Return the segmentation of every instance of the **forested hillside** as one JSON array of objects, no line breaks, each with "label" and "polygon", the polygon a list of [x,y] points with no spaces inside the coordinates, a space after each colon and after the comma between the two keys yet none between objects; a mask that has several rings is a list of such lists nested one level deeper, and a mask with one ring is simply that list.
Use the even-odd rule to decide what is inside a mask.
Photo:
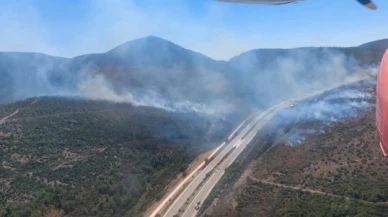
[{"label": "forested hillside", "polygon": [[[234,166],[229,169],[223,183],[216,192],[217,200],[212,201],[216,206],[208,209],[203,216],[323,216],[380,216],[388,216],[388,175],[387,171],[388,165],[387,159],[381,153],[378,143],[377,133],[374,126],[375,114],[371,112],[367,115],[344,122],[330,129],[327,133],[310,137],[309,139],[296,147],[280,146],[255,159],[252,154],[248,155],[253,162],[248,166],[249,162],[239,162],[246,171],[241,171],[241,167]],[[272,143],[276,130],[267,135],[261,134],[253,147],[260,147],[261,140]],[[263,139],[271,135],[268,140]]]},{"label": "forested hillside", "polygon": [[0,107],[1,118],[14,114],[0,124],[0,216],[48,216],[53,213],[61,213],[66,216],[138,216],[150,202],[161,197],[164,193],[163,189],[174,176],[185,171],[187,166],[199,153],[208,150],[226,135],[227,126],[222,123],[193,114],[172,113],[150,107],[135,107],[128,104],[117,104],[106,102],[54,97],[50,98],[31,99]]}]

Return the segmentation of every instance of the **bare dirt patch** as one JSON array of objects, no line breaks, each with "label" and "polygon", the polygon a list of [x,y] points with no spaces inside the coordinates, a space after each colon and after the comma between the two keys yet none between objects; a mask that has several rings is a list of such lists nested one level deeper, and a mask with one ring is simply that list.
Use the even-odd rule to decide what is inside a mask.
[{"label": "bare dirt patch", "polygon": [[94,148],[93,147],[92,152],[96,153],[96,152],[100,153],[105,151],[107,148],[105,147],[101,148]]},{"label": "bare dirt patch", "polygon": [[36,177],[38,178],[36,179],[46,185],[55,186],[61,185],[63,186],[67,186],[68,184],[61,182],[57,180],[50,181],[46,178],[45,177],[43,178]]},{"label": "bare dirt patch", "polygon": [[76,153],[75,153],[71,151],[67,148],[65,148],[62,153],[62,156],[66,159],[68,160],[75,161],[81,158],[81,156]]},{"label": "bare dirt patch", "polygon": [[9,132],[10,133],[5,133],[0,131],[0,137],[2,137],[6,138],[11,136],[13,134]]},{"label": "bare dirt patch", "polygon": [[8,178],[3,178],[1,179],[0,180],[0,192],[6,192],[10,187],[10,185],[12,181],[12,179]]},{"label": "bare dirt patch", "polygon": [[21,163],[21,164],[25,164],[29,162],[31,157],[32,156],[26,155],[21,155],[17,153],[13,153],[11,156],[11,160],[12,159]]},{"label": "bare dirt patch", "polygon": [[38,102],[39,99],[34,100],[33,103],[32,101],[30,105],[34,105],[37,101]]},{"label": "bare dirt patch", "polygon": [[4,161],[2,163],[2,167],[5,169],[9,169],[13,171],[16,169],[12,167],[11,167],[8,162]]}]

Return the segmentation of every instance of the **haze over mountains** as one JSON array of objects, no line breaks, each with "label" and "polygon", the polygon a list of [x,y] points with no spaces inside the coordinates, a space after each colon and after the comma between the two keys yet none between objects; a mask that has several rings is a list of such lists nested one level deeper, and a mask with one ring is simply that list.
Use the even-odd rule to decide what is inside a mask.
[{"label": "haze over mountains", "polygon": [[[259,49],[246,52],[227,61],[217,61],[160,38],[151,36],[125,43],[104,53],[83,55],[69,59],[42,54],[6,52],[0,53],[0,103],[10,103],[0,106],[0,155],[3,163],[0,169],[0,216],[64,216],[140,216],[154,202],[161,199],[166,193],[166,187],[173,179],[186,176],[190,170],[189,163],[201,153],[208,151],[225,140],[243,115],[286,99],[370,77],[362,81],[342,86],[288,108],[278,114],[245,151],[237,162],[228,171],[219,186],[228,186],[228,192],[236,192],[230,185],[245,171],[247,165],[263,153],[275,150],[283,144],[294,145],[310,141],[305,139],[310,136],[327,139],[324,134],[334,132],[329,129],[361,115],[370,114],[375,103],[372,95],[378,64],[388,45],[388,40],[381,40],[350,48],[332,48]],[[368,193],[367,203],[365,207],[386,213],[387,207],[372,205],[368,202],[386,201],[387,191],[376,195],[374,186],[382,186],[378,179],[387,177],[373,175],[388,165],[364,150],[370,146],[377,152],[379,143],[372,139],[366,145],[363,138],[377,138],[373,133],[373,120],[359,122],[364,128],[359,133],[357,124],[347,130],[340,125],[338,135],[330,136],[335,139],[305,150],[302,145],[292,150],[303,151],[296,155],[288,148],[282,154],[265,164],[269,171],[279,163],[294,165],[297,170],[279,165],[278,179],[271,184],[278,187],[287,172],[296,175],[292,181],[304,180],[324,193],[324,188],[331,186],[327,192],[342,196],[350,196],[346,186],[349,180],[358,187],[360,181],[370,187],[355,188],[355,198]],[[265,201],[278,204],[273,197],[259,197],[266,194],[255,194],[256,185],[249,183],[243,186],[247,194],[235,199],[239,205],[233,212],[238,214],[257,213],[257,207],[267,209]],[[309,207],[319,207],[317,214],[328,207],[320,201],[330,201],[327,195],[314,195],[301,201],[312,201],[302,212],[310,212]],[[348,175],[354,172],[373,179],[338,178],[343,173],[335,170],[338,163]],[[336,197],[334,203],[341,213],[345,213],[348,204]],[[314,179],[310,179],[303,171],[304,165],[314,165]],[[57,96],[75,96],[76,100],[59,97],[40,97],[12,103],[29,97],[46,95]],[[219,209],[223,215],[228,208],[224,209],[222,203],[229,204],[221,194]],[[295,213],[300,213],[301,205],[291,207],[292,203],[284,203]],[[80,97],[126,103],[114,103],[77,99]],[[330,167],[334,175],[320,175],[317,171],[323,171]],[[362,138],[355,148],[352,141],[360,134]],[[204,210],[212,200],[211,196],[207,201],[203,201]],[[252,210],[246,201],[256,201]],[[264,177],[251,173],[252,178],[259,179]],[[342,137],[347,141],[339,145]],[[292,194],[289,198],[301,198]],[[191,111],[182,113],[168,111]],[[129,104],[152,107],[137,107]],[[309,175],[313,169],[305,170]],[[273,210],[283,211],[274,206]],[[323,184],[322,179],[330,181]],[[294,187],[292,182],[285,183]]]},{"label": "haze over mountains", "polygon": [[69,59],[34,53],[0,52],[0,103],[7,103],[35,96],[54,95],[79,96],[88,98],[108,100],[116,102],[128,102],[138,105],[153,106],[169,110],[190,111],[197,111],[201,113],[223,115],[238,111],[247,111],[253,107],[267,106],[283,99],[344,82],[349,79],[355,79],[376,71],[373,67],[377,66],[388,44],[388,39],[367,43],[357,47],[343,48],[258,49],[249,51],[233,58],[229,61],[218,61],[196,52],[184,48],[166,40],[153,36],[149,36],[122,44],[105,53],[83,55]]}]

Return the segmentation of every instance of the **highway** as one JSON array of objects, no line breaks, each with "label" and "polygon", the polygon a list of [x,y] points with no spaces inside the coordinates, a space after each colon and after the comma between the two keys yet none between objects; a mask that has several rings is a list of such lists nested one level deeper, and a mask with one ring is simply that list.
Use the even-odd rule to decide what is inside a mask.
[{"label": "highway", "polygon": [[[179,195],[179,192],[183,186],[187,183],[188,183],[192,176],[194,177],[195,174],[204,166],[205,166],[205,161],[203,161],[200,165],[179,184],[178,184],[172,192],[168,194],[165,198],[152,213],[152,214],[148,216],[153,217],[159,216],[159,214],[170,202],[175,196]],[[245,119],[229,136],[227,141],[230,141],[234,136],[236,132],[240,130],[241,127],[245,125],[252,117],[259,114],[259,112],[255,112]],[[211,159],[214,155],[218,154],[219,150],[226,145],[226,142],[224,142],[214,150],[210,156],[208,156],[208,159]]]},{"label": "highway", "polygon": [[197,194],[182,216],[183,217],[192,217],[196,216],[197,212],[195,208],[197,201],[201,201],[202,204],[206,198],[225,172],[225,169],[229,167],[233,163],[255,136],[260,129],[278,112],[279,108],[274,110],[269,113],[264,117],[254,126],[252,131],[247,135],[243,141],[227,158],[216,170],[216,172],[208,180]]},{"label": "highway", "polygon": [[[333,86],[323,90],[312,92],[303,96],[293,98],[273,106],[262,112],[256,112],[249,117],[234,130],[228,138],[224,148],[200,173],[192,182],[188,184],[181,194],[175,200],[162,217],[172,217],[175,215],[187,217],[191,217],[196,216],[197,212],[195,208],[199,200],[201,205],[222,176],[227,168],[233,163],[255,136],[262,127],[274,116],[281,110],[314,96],[318,95],[328,90],[350,83],[359,81],[366,78],[358,78],[357,80],[345,82],[339,85]],[[206,180],[205,178],[207,174],[210,174]],[[239,133],[240,127],[242,129]]]},{"label": "highway", "polygon": [[[203,202],[212,189],[223,174],[226,168],[231,165],[238,156],[254,137],[261,128],[280,110],[290,105],[290,101],[286,101],[270,108],[260,113],[256,113],[253,119],[251,120],[243,127],[242,123],[238,128],[244,127],[234,138],[233,135],[228,138],[232,138],[232,139],[224,148],[202,171],[185,189],[175,200],[163,216],[166,217],[172,217],[177,214],[180,216],[192,216],[196,214],[195,206],[197,201]],[[180,212],[179,211],[192,196],[195,196],[193,202],[191,202],[184,213]],[[210,178],[204,183],[203,182],[205,180],[206,174],[214,170],[218,164],[219,170],[215,173],[211,174]],[[233,148],[235,148],[224,161],[222,161]],[[195,195],[197,188],[201,188],[197,195]],[[234,134],[238,131],[236,130],[231,134]],[[200,185],[202,183],[202,188]]]}]

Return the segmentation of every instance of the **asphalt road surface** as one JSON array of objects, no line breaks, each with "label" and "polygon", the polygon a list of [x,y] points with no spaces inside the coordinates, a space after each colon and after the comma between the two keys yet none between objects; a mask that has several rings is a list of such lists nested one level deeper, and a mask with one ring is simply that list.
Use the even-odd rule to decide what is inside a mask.
[{"label": "asphalt road surface", "polygon": [[[220,179],[224,173],[226,168],[230,166],[263,126],[274,116],[281,110],[287,107],[292,106],[296,103],[304,100],[313,96],[318,95],[326,91],[348,83],[359,81],[366,78],[358,78],[357,80],[351,81],[347,81],[337,86],[333,86],[323,90],[310,93],[302,97],[296,97],[283,102],[268,109],[260,113],[253,114],[254,118],[250,120],[248,124],[244,126],[245,122],[239,125],[235,131],[229,136],[228,140],[232,139],[225,147],[203,170],[185,189],[177,198],[163,216],[166,217],[172,217],[177,214],[180,216],[189,217],[194,216],[198,213],[195,207],[198,201],[200,201],[202,206],[203,202]],[[196,191],[203,180],[204,181],[206,174],[213,170],[215,171],[211,175],[201,187],[197,193]],[[185,203],[189,200],[191,196],[195,196],[186,209],[181,212],[178,211],[185,205]],[[221,161],[234,147],[236,147],[224,161],[216,168],[216,167]],[[236,135],[235,135],[241,127],[244,128]]]},{"label": "asphalt road surface", "polygon": [[[189,206],[187,210],[184,214],[184,216],[191,216],[196,214],[195,206],[198,200],[199,201],[203,202],[206,197],[222,175],[227,167],[233,163],[233,162],[257,133],[277,112],[291,104],[287,101],[272,107],[260,113],[255,114],[255,117],[246,125],[243,128],[225,147],[203,170],[185,189],[169,208],[163,216],[166,217],[172,217],[177,214],[179,214],[179,210],[184,206],[186,202],[204,180],[207,173],[211,172],[232,149],[236,147],[230,154],[226,160],[221,164],[218,172],[212,174],[195,197],[194,201]],[[181,212],[179,216],[181,216]]]},{"label": "asphalt road surface", "polygon": [[221,178],[224,173],[226,168],[227,168],[233,163],[255,136],[258,132],[280,109],[278,108],[268,113],[259,121],[256,124],[253,128],[249,133],[242,141],[240,144],[215,171],[216,171],[205,183],[197,194],[194,199],[187,208],[182,217],[192,217],[196,216],[197,212],[195,208],[198,201],[201,201],[201,205],[203,203],[214,187]]}]

